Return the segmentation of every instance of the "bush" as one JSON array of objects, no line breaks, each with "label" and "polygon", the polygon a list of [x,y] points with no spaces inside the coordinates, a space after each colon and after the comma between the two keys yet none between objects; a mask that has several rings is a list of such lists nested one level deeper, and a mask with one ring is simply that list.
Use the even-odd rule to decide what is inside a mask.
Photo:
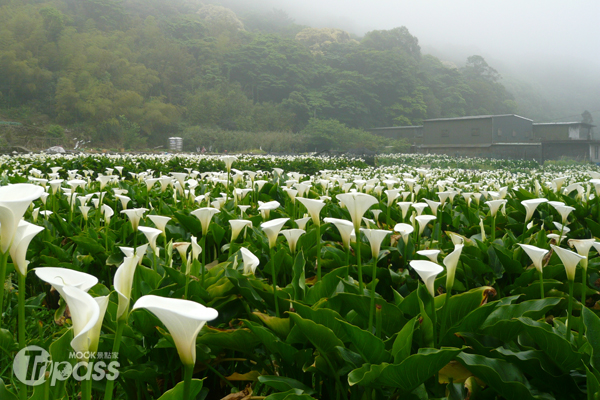
[{"label": "bush", "polygon": [[63,138],[64,136],[65,131],[64,130],[61,126],[57,125],[51,125],[47,128],[47,132],[49,136],[56,138]]}]

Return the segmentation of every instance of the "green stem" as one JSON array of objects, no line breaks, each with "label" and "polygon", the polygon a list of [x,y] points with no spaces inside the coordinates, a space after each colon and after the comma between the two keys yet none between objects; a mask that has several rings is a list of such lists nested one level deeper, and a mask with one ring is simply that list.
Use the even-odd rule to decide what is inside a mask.
[{"label": "green stem", "polygon": [[270,247],[270,252],[272,279],[274,296],[276,317],[280,319],[280,317],[277,292],[277,278],[275,270],[274,247]]},{"label": "green stem", "polygon": [[356,246],[357,246],[356,250],[357,264],[358,269],[359,287],[359,292],[362,296],[364,288],[362,272],[361,248],[360,231],[360,227],[355,226]]},{"label": "green stem", "polygon": [[[92,380],[90,375],[90,378],[85,380],[81,381],[81,391],[82,395],[81,396],[81,400],[91,400],[92,392]],[[91,365],[92,364],[88,364],[88,369]]]},{"label": "green stem", "polygon": [[183,399],[189,399],[190,397],[189,393],[190,393],[192,377],[193,375],[194,365],[184,365],[184,380]]},{"label": "green stem", "polygon": [[320,225],[321,224],[317,225],[317,246],[316,244],[317,250],[317,278],[320,283],[321,279],[321,240]]},{"label": "green stem", "polygon": [[544,283],[543,276],[543,272],[539,271],[540,290],[541,299],[544,299],[545,297]]},{"label": "green stem", "polygon": [[443,338],[445,334],[447,321],[449,312],[449,302],[452,295],[451,293],[453,286],[454,285],[449,285],[446,289],[446,295],[444,303],[441,323],[440,332],[440,338]]},{"label": "green stem", "polygon": [[381,338],[382,334],[382,315],[381,306],[377,305],[376,308],[376,336],[379,338]]},{"label": "green stem", "polygon": [[[17,271],[18,279],[18,335],[19,349],[21,350],[26,347],[25,332],[25,302],[26,280],[26,276]],[[24,382],[19,382],[19,399],[23,400],[27,400],[27,386]]]},{"label": "green stem", "polygon": [[346,250],[346,265],[347,267],[344,279],[347,279],[348,277],[349,272],[350,268],[350,244],[349,244],[347,249]]},{"label": "green stem", "polygon": [[[587,263],[588,261],[586,257],[581,263],[585,263],[585,267],[583,268],[582,277],[582,292],[581,296],[582,312],[583,314],[583,307],[585,307],[586,301],[587,279]],[[583,337],[585,326],[583,322],[583,318],[581,313],[579,321],[580,322],[579,337],[579,342],[581,346],[583,343]]]},{"label": "green stem", "polygon": [[436,333],[437,319],[435,304],[435,298],[436,297],[432,296],[431,309],[431,316],[433,328],[433,340],[434,348],[437,348],[437,337]]},{"label": "green stem", "polygon": [[202,254],[201,273],[201,283],[202,287],[204,287],[205,279],[205,274],[206,254],[206,247],[205,245],[206,239],[205,235],[203,235],[201,241]]},{"label": "green stem", "polygon": [[370,303],[369,313],[368,328],[368,332],[372,332],[374,313],[375,315],[375,298],[376,280],[377,256],[374,257],[372,272],[371,296]]},{"label": "green stem", "polygon": [[572,307],[573,299],[574,281],[570,281],[568,282],[569,288],[568,306],[567,315],[567,323],[566,340],[570,343],[572,319]]},{"label": "green stem", "polygon": [[9,252],[7,249],[6,253],[0,253],[0,322],[1,324],[3,312],[4,290],[6,278],[6,273],[7,263]]},{"label": "green stem", "polygon": [[496,216],[493,216],[492,218],[491,233],[490,231],[491,236],[491,240],[492,242],[495,241],[496,220]]},{"label": "green stem", "polygon": [[[115,361],[118,356],[118,352],[120,347],[122,334],[127,320],[126,318],[122,318],[117,321],[117,332],[116,330],[112,351],[112,356],[111,360]],[[115,380],[108,380],[106,385],[105,392],[104,400],[111,400],[113,396],[114,384]]]}]

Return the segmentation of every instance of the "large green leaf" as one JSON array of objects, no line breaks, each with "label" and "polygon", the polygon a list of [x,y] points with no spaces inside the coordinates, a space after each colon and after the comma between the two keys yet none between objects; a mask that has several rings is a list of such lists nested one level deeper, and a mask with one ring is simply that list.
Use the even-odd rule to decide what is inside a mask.
[{"label": "large green leaf", "polygon": [[373,364],[379,364],[385,362],[389,362],[391,359],[391,354],[385,350],[385,345],[383,341],[370,332],[363,330],[356,326],[348,323],[342,320],[339,320],[347,334],[352,347],[356,348],[366,362]]},{"label": "large green leaf", "polygon": [[285,392],[272,394],[266,397],[265,400],[314,400],[314,398],[307,394],[303,394],[302,390],[298,389],[292,389]]},{"label": "large green leaf", "polygon": [[526,317],[522,317],[518,319],[524,326],[524,330],[529,334],[536,344],[542,350],[566,373],[581,366],[581,355],[574,350],[569,342],[562,337],[555,333],[549,325],[543,322],[539,322]]},{"label": "large green leaf", "polygon": [[496,392],[501,396],[509,400],[521,400],[534,399],[538,398],[532,392],[529,383],[517,367],[501,359],[494,359],[475,354],[462,353],[456,357],[467,369],[477,377],[482,380]]},{"label": "large green leaf", "polygon": [[582,316],[584,325],[586,330],[585,332],[585,336],[592,348],[592,352],[591,363],[592,367],[599,371],[600,371],[600,318],[591,310],[584,306]]},{"label": "large green leaf", "polygon": [[340,321],[343,320],[342,316],[334,310],[326,308],[312,308],[297,302],[292,302],[294,309],[298,315],[306,319],[308,319],[318,324],[326,326],[333,331],[336,336],[343,342],[348,342],[349,338],[345,329]]},{"label": "large green leaf", "polygon": [[205,326],[202,330],[201,335],[198,337],[197,342],[210,347],[219,347],[225,349],[229,349],[245,353],[250,352],[254,352],[254,348],[260,341],[252,331],[247,329],[222,330]]},{"label": "large green leaf", "polygon": [[298,352],[294,347],[282,341],[268,329],[250,321],[242,320],[247,328],[251,330],[271,354],[277,354],[281,356],[282,361],[290,363]]},{"label": "large green leaf", "polygon": [[[183,399],[184,391],[184,381],[180,382],[173,388],[164,393],[158,400],[179,400]],[[198,395],[202,389],[203,384],[203,380],[197,379],[192,379],[190,389],[189,395],[190,395],[189,399],[195,399]]]},{"label": "large green leaf", "polygon": [[586,371],[587,391],[587,400],[600,400],[600,382],[598,376],[592,371],[585,366]]},{"label": "large green leaf", "polygon": [[406,323],[402,329],[397,335],[392,348],[391,354],[394,358],[394,364],[398,364],[408,357],[411,353],[412,342],[415,325],[417,321],[417,316]]},{"label": "large green leaf", "polygon": [[321,281],[316,282],[314,286],[307,291],[305,302],[311,306],[323,298],[328,298],[334,295],[342,278],[347,274],[347,267],[340,267],[323,276]]},{"label": "large green leaf", "polygon": [[333,331],[325,326],[316,323],[310,320],[305,319],[294,313],[289,313],[290,317],[296,326],[298,326],[300,330],[307,340],[311,342],[320,353],[331,360],[340,360],[339,352],[336,347],[345,347],[342,341],[338,338],[336,336]]},{"label": "large green leaf", "polygon": [[0,377],[0,399],[5,400],[18,400],[17,396],[7,390],[3,380]]},{"label": "large green leaf", "polygon": [[301,382],[291,378],[287,377],[279,376],[263,375],[258,377],[258,381],[281,392],[288,391],[292,389],[298,389],[307,394],[312,394],[316,392]]},{"label": "large green leaf", "polygon": [[399,364],[389,364],[385,363],[376,365],[366,364],[362,367],[351,371],[348,376],[348,381],[351,386],[356,385],[373,387],[384,386],[397,388],[405,392],[409,392],[413,390],[433,376],[441,369],[461,353],[461,349],[453,348],[444,348],[440,349],[420,349],[419,353],[410,356]]}]

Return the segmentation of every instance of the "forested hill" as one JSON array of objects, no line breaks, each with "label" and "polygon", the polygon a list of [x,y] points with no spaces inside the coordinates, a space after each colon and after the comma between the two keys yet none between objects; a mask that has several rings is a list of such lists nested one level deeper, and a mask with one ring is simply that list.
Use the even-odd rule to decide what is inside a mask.
[{"label": "forested hill", "polygon": [[301,132],[321,120],[336,120],[351,128],[418,124],[427,118],[518,112],[517,104],[501,84],[499,74],[479,56],[470,57],[462,69],[421,52],[418,41],[405,27],[369,32],[362,38],[355,38],[340,29],[316,29],[295,24],[285,13],[275,10],[267,14],[237,14],[229,9],[199,1],[173,0],[0,0],[0,117],[35,122],[39,125],[59,124],[105,144],[125,144],[131,147],[144,144],[164,143],[164,138],[195,127],[248,132],[281,131]]}]

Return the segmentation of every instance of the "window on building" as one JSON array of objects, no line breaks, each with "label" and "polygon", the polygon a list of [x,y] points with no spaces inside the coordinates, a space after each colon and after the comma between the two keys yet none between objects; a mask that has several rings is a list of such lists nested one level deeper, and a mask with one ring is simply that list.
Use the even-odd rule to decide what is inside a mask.
[{"label": "window on building", "polygon": [[472,128],[471,132],[472,136],[479,136],[479,128]]},{"label": "window on building", "polygon": [[502,135],[502,130],[499,128],[497,132],[497,136],[501,137]]},{"label": "window on building", "polygon": [[444,137],[449,137],[449,131],[448,129],[444,129],[442,130],[441,131],[441,136]]}]

